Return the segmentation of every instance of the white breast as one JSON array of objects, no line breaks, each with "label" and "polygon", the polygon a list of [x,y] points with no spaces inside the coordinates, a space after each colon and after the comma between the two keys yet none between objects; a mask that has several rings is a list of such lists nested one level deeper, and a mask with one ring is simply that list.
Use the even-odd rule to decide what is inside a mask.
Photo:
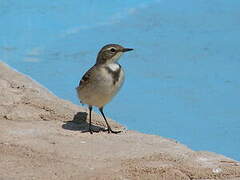
[{"label": "white breast", "polygon": [[[84,88],[80,89],[81,91],[78,90],[79,97],[83,103],[88,104],[93,106],[102,107],[110,101],[117,93],[121,87],[124,81],[124,72],[120,65],[118,64],[113,63],[111,64],[106,64],[108,65],[100,67],[95,73],[94,79],[92,79],[92,83],[88,83],[88,86]],[[117,71],[120,71],[118,80],[114,83],[113,80],[114,80],[113,73],[116,72],[117,74]],[[111,71],[113,72],[109,72],[109,68]]]},{"label": "white breast", "polygon": [[119,64],[113,63],[111,64],[108,65],[108,66],[112,71],[116,71],[119,70],[120,67]]}]

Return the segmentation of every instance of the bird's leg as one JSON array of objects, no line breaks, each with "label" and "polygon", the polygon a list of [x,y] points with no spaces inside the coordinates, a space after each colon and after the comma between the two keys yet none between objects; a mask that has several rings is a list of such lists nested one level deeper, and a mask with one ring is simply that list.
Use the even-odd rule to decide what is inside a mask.
[{"label": "bird's leg", "polygon": [[91,116],[92,110],[92,106],[89,105],[89,131],[92,135],[93,133],[91,127]]},{"label": "bird's leg", "polygon": [[110,133],[115,133],[116,134],[122,132],[120,131],[113,131],[108,123],[103,111],[103,107],[99,108],[99,110],[101,113],[107,125],[108,129],[107,128],[108,132],[109,133],[112,132]]}]

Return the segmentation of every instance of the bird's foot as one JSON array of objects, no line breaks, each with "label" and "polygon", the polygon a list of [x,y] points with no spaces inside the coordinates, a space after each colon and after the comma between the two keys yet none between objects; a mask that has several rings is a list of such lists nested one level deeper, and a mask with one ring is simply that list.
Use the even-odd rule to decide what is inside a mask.
[{"label": "bird's foot", "polygon": [[112,133],[117,134],[123,132],[121,131],[115,131],[110,128],[109,130],[108,128],[108,133]]},{"label": "bird's foot", "polygon": [[91,128],[89,128],[90,135],[91,133],[92,135],[94,131],[94,133],[98,133],[102,130],[95,130]]},{"label": "bird's foot", "polygon": [[103,129],[95,130],[91,128],[89,128],[90,135],[91,133],[92,135],[94,131],[94,133],[99,133],[101,131],[106,132],[107,131],[109,133],[117,134],[123,132],[121,131],[115,131],[110,128],[106,129],[105,128]]}]

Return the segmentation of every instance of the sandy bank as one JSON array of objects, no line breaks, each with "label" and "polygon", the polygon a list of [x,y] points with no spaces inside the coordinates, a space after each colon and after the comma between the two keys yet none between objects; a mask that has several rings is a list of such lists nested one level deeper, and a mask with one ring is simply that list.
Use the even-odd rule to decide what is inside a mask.
[{"label": "sandy bank", "polygon": [[[168,139],[153,135],[149,135],[131,131],[125,131],[119,134],[108,134],[105,132],[95,133],[91,136],[87,131],[87,113],[86,109],[59,98],[53,95],[40,85],[33,81],[29,78],[13,70],[4,64],[0,62],[0,174],[0,180],[39,179],[97,179],[101,180],[106,179],[126,179],[181,179],[185,180],[200,179],[240,179],[240,163],[218,154],[207,152],[194,151],[179,143]],[[104,126],[104,122],[100,115],[94,114],[93,116],[95,128],[100,129]],[[113,128],[125,128],[113,121],[109,120]]]}]

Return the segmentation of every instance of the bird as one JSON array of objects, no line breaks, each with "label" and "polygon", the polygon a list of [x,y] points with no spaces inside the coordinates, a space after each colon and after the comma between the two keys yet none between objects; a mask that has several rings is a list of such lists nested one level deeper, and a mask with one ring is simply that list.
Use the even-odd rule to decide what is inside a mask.
[{"label": "bird", "polygon": [[98,108],[107,126],[108,133],[112,133],[116,134],[122,131],[114,131],[110,126],[106,118],[103,110],[105,105],[108,104],[121,88],[124,82],[125,77],[123,68],[121,66],[118,62],[119,58],[126,52],[134,50],[131,48],[124,48],[123,46],[116,44],[108,44],[103,46],[99,52],[96,59],[96,63],[84,74],[79,83],[78,87],[76,87],[77,94],[79,99],[82,104],[87,104],[89,112],[89,132],[93,135],[92,124],[92,117],[91,115],[93,106]]}]

